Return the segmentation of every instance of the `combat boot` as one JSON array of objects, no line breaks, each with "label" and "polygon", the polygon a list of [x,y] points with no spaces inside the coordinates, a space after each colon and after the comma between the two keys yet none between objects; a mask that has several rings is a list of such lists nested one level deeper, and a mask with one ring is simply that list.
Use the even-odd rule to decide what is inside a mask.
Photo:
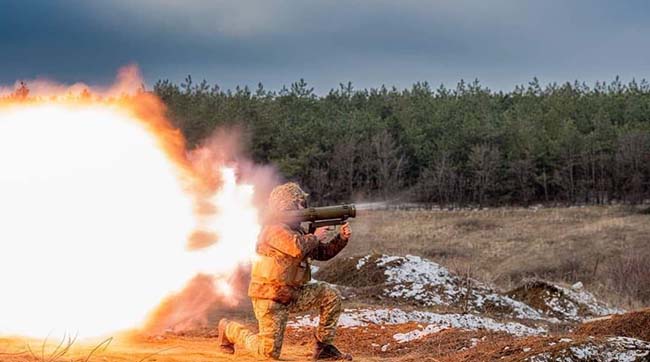
[{"label": "combat boot", "polygon": [[229,322],[227,319],[223,318],[218,322],[218,350],[223,353],[230,354],[234,354],[235,350],[234,349],[234,344],[230,341],[226,335],[226,328]]},{"label": "combat boot", "polygon": [[343,353],[336,348],[335,346],[331,344],[323,343],[317,340],[314,351],[313,358],[314,361],[329,360],[331,361],[342,360],[352,361],[352,356],[349,354]]}]

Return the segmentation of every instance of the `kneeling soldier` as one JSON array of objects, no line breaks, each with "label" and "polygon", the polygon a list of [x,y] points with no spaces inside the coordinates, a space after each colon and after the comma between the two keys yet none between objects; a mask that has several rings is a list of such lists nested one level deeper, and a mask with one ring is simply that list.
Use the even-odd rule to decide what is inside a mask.
[{"label": "kneeling soldier", "polygon": [[[342,353],[332,344],[341,310],[341,297],[338,291],[325,282],[311,282],[310,260],[328,260],[334,257],[347,245],[351,232],[348,223],[341,226],[340,233],[328,242],[322,242],[325,233],[318,229],[316,235],[306,233],[299,223],[280,223],[276,222],[265,226],[261,231],[256,248],[257,255],[252,266],[252,273],[248,293],[252,300],[255,315],[259,325],[259,333],[255,334],[239,323],[222,319],[219,323],[219,347],[222,352],[233,354],[235,344],[243,346],[255,355],[268,358],[278,359],[280,355],[287,321],[289,313],[318,309],[320,313],[320,321],[315,333],[315,345],[313,360],[352,360],[351,355]],[[269,204],[272,213],[307,208],[306,193],[295,183],[286,183],[275,188],[270,195]]]}]

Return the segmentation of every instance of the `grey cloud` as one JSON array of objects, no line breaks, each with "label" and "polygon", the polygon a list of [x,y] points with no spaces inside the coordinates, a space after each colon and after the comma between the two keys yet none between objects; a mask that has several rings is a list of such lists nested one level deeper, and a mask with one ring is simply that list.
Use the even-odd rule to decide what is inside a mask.
[{"label": "grey cloud", "polygon": [[478,78],[494,88],[509,89],[536,76],[546,81],[609,79],[618,73],[642,78],[648,75],[647,59],[650,51],[642,46],[649,33],[646,17],[650,6],[644,1],[613,2],[578,0],[574,1],[470,0],[443,1],[387,0],[328,1],[278,0],[221,1],[193,0],[87,1],[73,0],[58,2],[40,0],[32,7],[15,5],[9,16],[0,14],[1,46],[12,54],[0,59],[0,81],[5,82],[36,72],[66,79],[93,81],[112,77],[113,70],[127,62],[138,62],[149,82],[163,77],[178,81],[188,73],[228,87],[260,81],[275,88],[304,76],[322,92],[349,80],[362,87],[388,83],[403,87],[420,80],[453,84],[461,78]]}]

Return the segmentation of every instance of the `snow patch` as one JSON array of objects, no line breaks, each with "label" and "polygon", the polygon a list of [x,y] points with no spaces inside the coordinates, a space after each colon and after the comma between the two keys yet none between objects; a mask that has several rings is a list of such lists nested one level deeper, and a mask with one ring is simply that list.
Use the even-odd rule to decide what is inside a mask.
[{"label": "snow patch", "polygon": [[602,316],[623,313],[622,309],[608,307],[606,304],[598,300],[590,293],[584,290],[581,283],[577,283],[570,287],[566,287],[554,284],[541,280],[533,280],[507,293],[512,297],[518,299],[540,309],[540,313],[544,314],[549,320],[554,318],[569,321],[581,321],[594,316]]},{"label": "snow patch", "polygon": [[394,335],[393,338],[399,343],[403,343],[412,341],[420,339],[428,335],[437,333],[448,328],[438,325],[434,325],[432,324],[420,330],[415,330],[410,332],[404,333],[399,333]]},{"label": "snow patch", "polygon": [[370,256],[369,255],[359,259],[357,263],[356,268],[358,270],[362,268],[367,262],[369,260]]},{"label": "snow patch", "polygon": [[419,305],[427,306],[444,305],[467,306],[468,311],[475,312],[496,311],[515,318],[539,320],[548,318],[538,311],[523,303],[506,296],[499,294],[485,284],[470,278],[462,278],[452,273],[447,269],[436,263],[417,256],[407,255],[403,257],[383,255],[375,259],[369,255],[359,259],[356,269],[360,270],[370,263],[374,262],[376,266],[383,269],[386,276],[386,286],[383,290],[384,296],[414,302]]},{"label": "snow patch", "polygon": [[590,293],[580,288],[571,289],[556,285],[557,288],[563,292],[565,296],[586,308],[587,308],[590,314],[597,316],[603,316],[607,315],[624,313],[625,311],[621,309],[617,308],[612,308],[599,301]]},{"label": "snow patch", "polygon": [[526,361],[535,362],[545,362],[584,361],[623,362],[646,361],[650,353],[650,342],[640,340],[626,337],[611,337],[604,343],[589,342],[571,346],[558,352],[546,352],[527,358]]},{"label": "snow patch", "polygon": [[[537,335],[544,334],[548,331],[541,327],[530,327],[515,322],[501,323],[490,318],[469,314],[442,314],[420,311],[406,311],[397,309],[346,309],[341,315],[338,322],[339,326],[345,328],[364,326],[371,324],[382,325],[402,324],[412,322],[434,325],[429,327],[431,332],[436,327],[443,329],[452,328],[471,330],[480,330],[500,331],[519,336]],[[300,316],[289,322],[288,326],[295,328],[318,326],[319,316],[304,315]]]}]

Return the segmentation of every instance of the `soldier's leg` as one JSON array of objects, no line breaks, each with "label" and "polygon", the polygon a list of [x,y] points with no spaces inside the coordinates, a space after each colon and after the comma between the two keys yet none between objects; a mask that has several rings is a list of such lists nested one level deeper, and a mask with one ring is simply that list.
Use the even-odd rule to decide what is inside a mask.
[{"label": "soldier's leg", "polygon": [[315,309],[319,310],[320,321],[316,331],[316,337],[321,343],[332,344],[336,331],[337,322],[341,313],[341,296],[338,290],[329,284],[324,282],[316,282],[304,285],[298,297],[290,306],[290,312],[300,312]]},{"label": "soldier's leg", "polygon": [[243,346],[247,350],[258,356],[277,359],[279,358],[281,351],[286,324],[288,316],[288,307],[271,300],[261,299],[253,299],[253,306],[256,318],[258,321],[259,333],[255,334],[241,324],[234,322],[230,322],[226,329],[226,335],[229,340],[238,345]]},{"label": "soldier's leg", "polygon": [[225,328],[225,336],[228,341],[234,344],[238,345],[243,346],[248,350],[255,353],[257,349],[250,350],[249,346],[256,344],[256,337],[255,333],[250,330],[245,326],[237,322],[231,321],[227,321]]},{"label": "soldier's leg", "polygon": [[256,317],[258,321],[259,331],[257,338],[258,355],[278,359],[281,352],[286,325],[289,311],[289,307],[271,300],[260,300],[254,301],[254,309]]}]

